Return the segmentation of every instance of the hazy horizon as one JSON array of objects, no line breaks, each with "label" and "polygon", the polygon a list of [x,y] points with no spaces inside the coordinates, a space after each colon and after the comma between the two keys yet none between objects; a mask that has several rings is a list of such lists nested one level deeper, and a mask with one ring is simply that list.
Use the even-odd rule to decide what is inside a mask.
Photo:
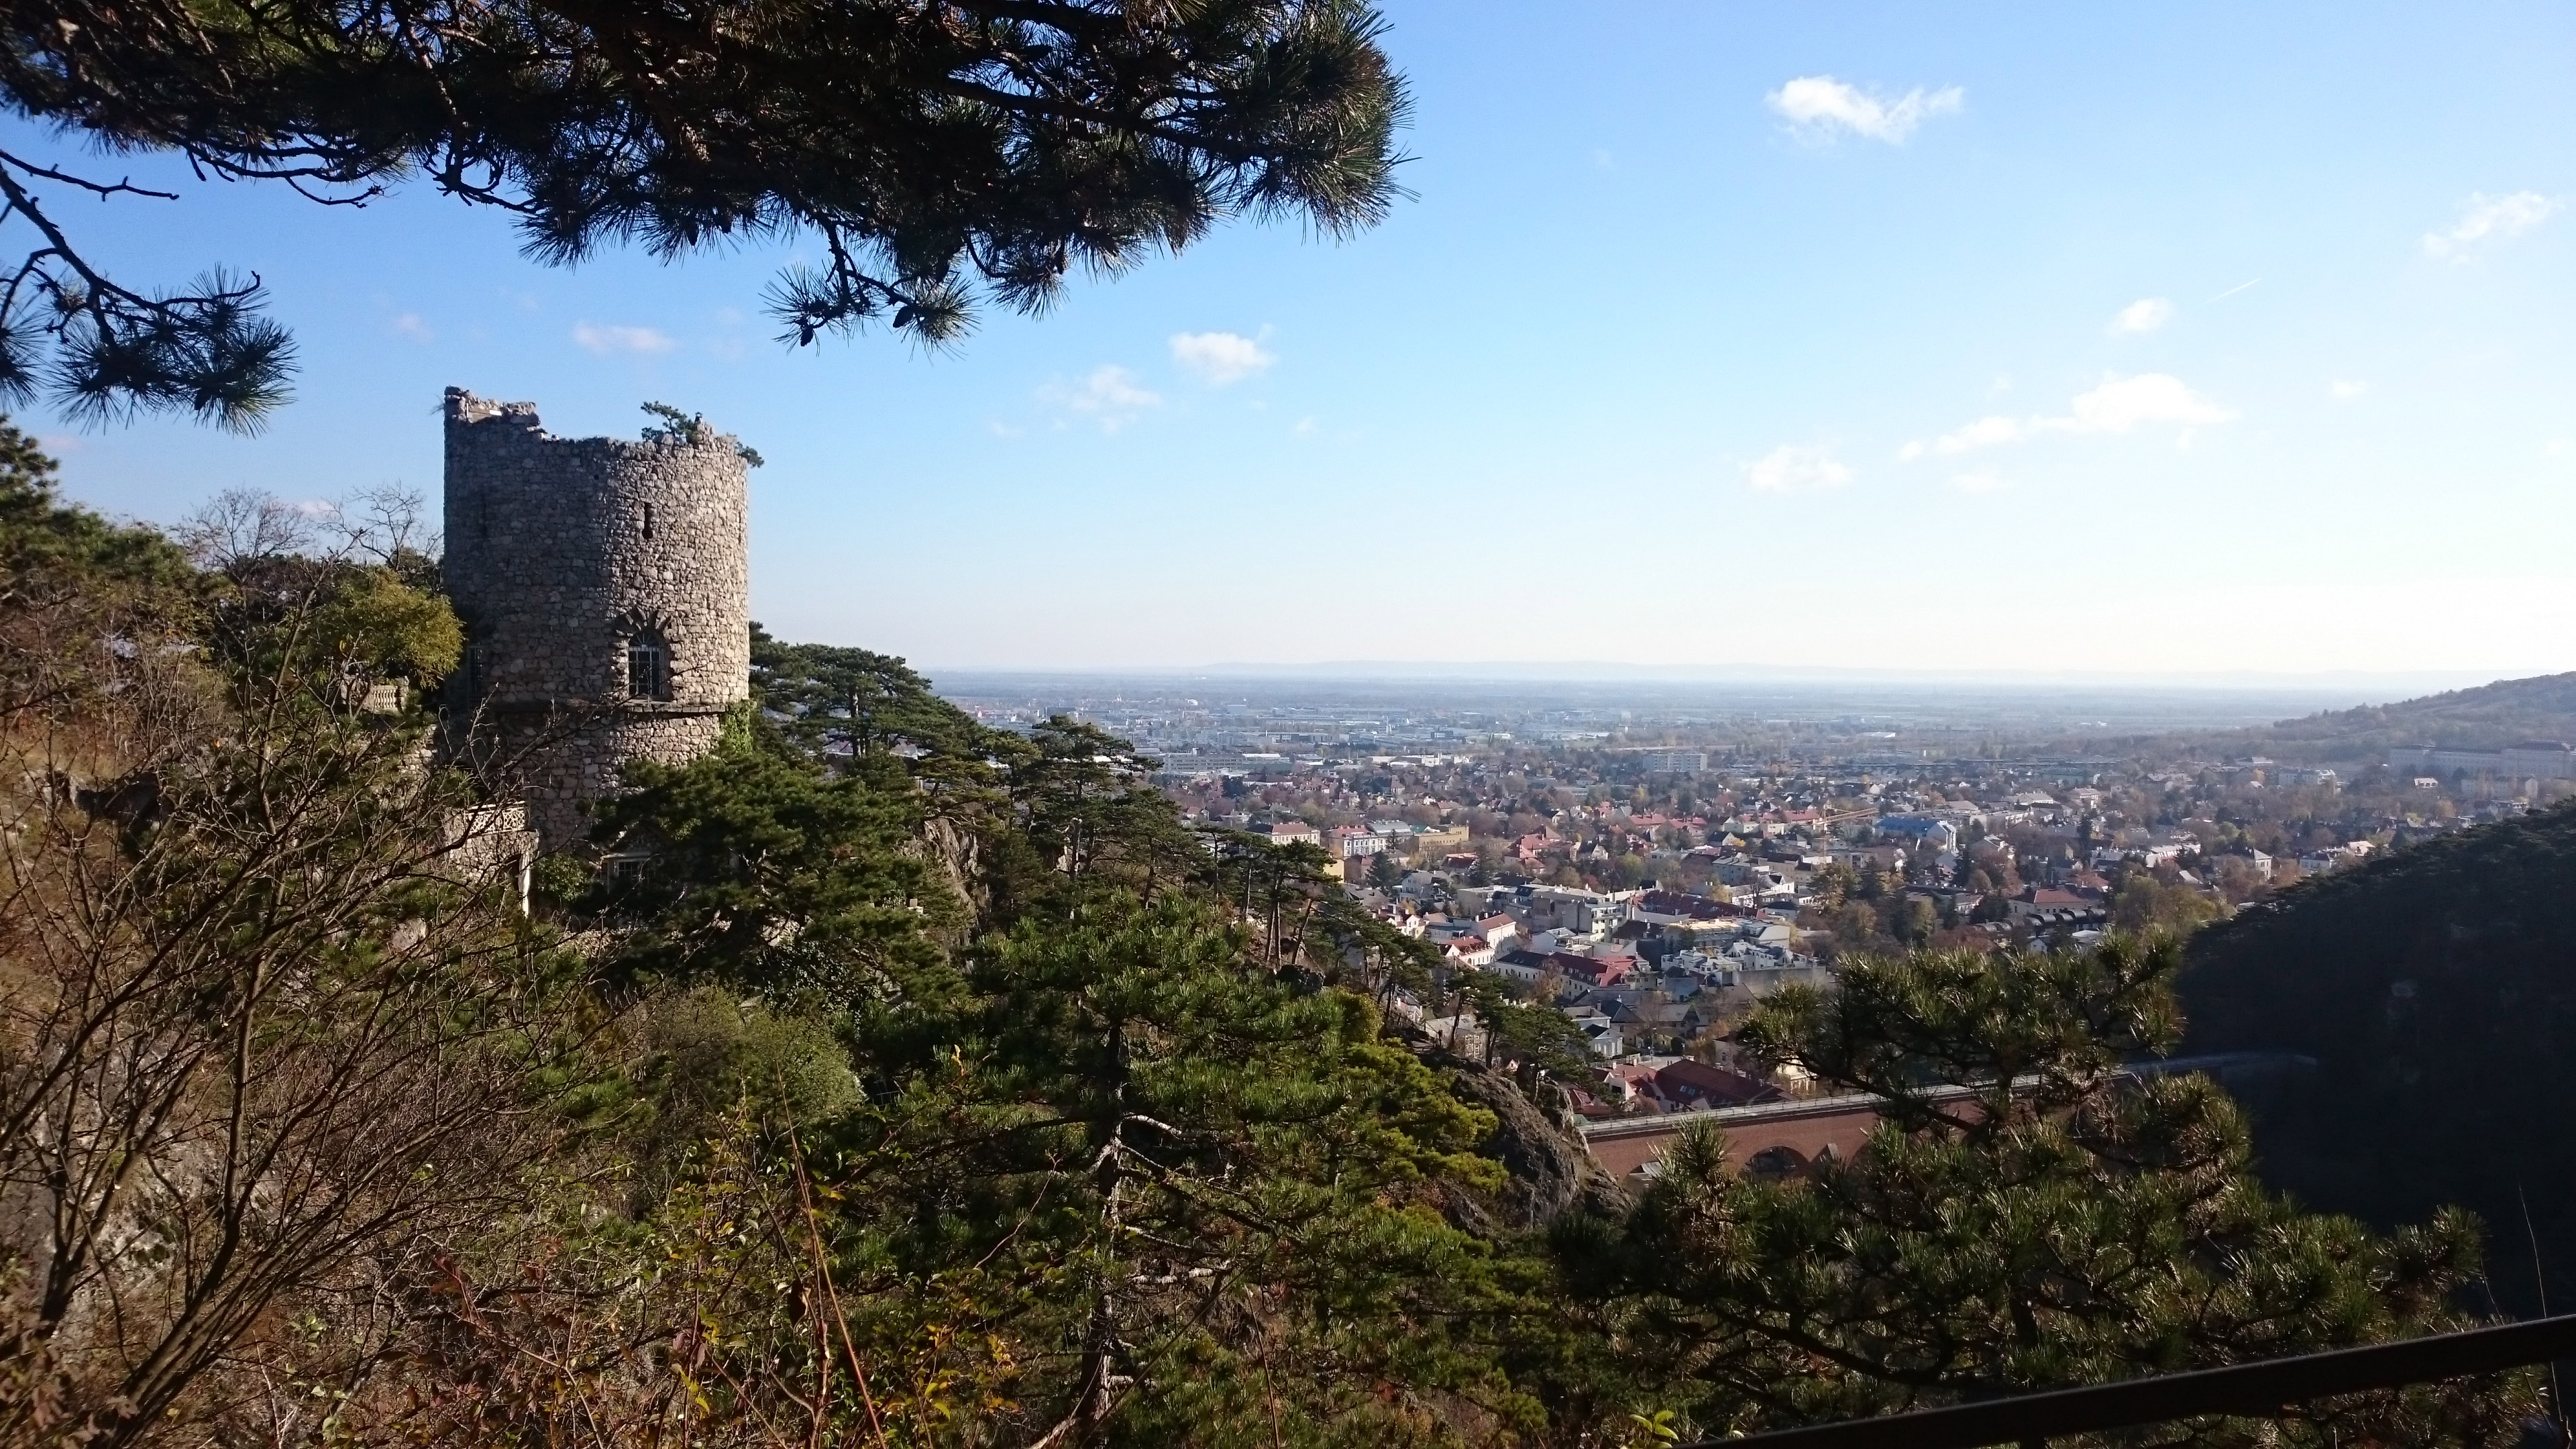
[{"label": "hazy horizon", "polygon": [[986,678],[1183,679],[1253,679],[1328,682],[1347,680],[1437,683],[1883,683],[1892,685],[2025,687],[2036,690],[2107,689],[2264,692],[2307,687],[2337,691],[2405,691],[2379,703],[2537,676],[2493,676],[2482,671],[2364,671],[2360,670],[2151,672],[2100,670],[1870,668],[1757,664],[1654,664],[1622,661],[1542,660],[1354,660],[1226,661],[1199,663],[1065,666],[910,663],[920,671]]},{"label": "hazy horizon", "polygon": [[[2525,676],[2576,667],[2576,418],[2576,153],[2576,9],[2536,0],[2467,7],[1871,4],[1770,9],[1638,0],[1619,11],[1394,0],[1385,45],[1413,88],[1404,201],[1384,224],[1336,245],[1240,220],[1116,279],[1079,279],[1044,318],[991,313],[958,349],[928,357],[882,334],[800,350],[781,346],[759,299],[799,244],[768,241],[674,265],[615,249],[567,270],[530,261],[507,221],[411,187],[362,208],[314,208],[281,187],[200,183],[164,156],[117,157],[113,169],[184,198],[84,203],[64,215],[129,283],[176,283],[217,261],[267,279],[304,358],[297,399],[255,438],[162,420],[86,434],[32,409],[78,501],[165,522],[234,485],[312,500],[392,481],[438,494],[442,388],[534,402],[557,434],[635,433],[646,399],[697,410],[768,457],[753,481],[754,613],[779,634],[982,668],[1208,668],[1197,661],[1658,659],[1676,667],[2027,670],[2033,661],[2149,678]],[[77,148],[9,119],[14,153],[71,162]]]}]

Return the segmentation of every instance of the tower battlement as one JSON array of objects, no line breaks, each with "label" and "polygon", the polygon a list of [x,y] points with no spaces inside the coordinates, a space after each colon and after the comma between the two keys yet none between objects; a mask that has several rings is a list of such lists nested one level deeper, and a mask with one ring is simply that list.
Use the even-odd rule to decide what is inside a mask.
[{"label": "tower battlement", "polygon": [[445,582],[467,634],[467,653],[450,701],[478,719],[475,747],[493,759],[517,761],[532,823],[550,849],[579,839],[582,804],[614,789],[620,764],[637,757],[682,764],[714,743],[726,710],[749,694],[748,469],[734,438],[718,435],[652,441],[553,437],[531,403],[494,401],[451,387],[445,397]]}]

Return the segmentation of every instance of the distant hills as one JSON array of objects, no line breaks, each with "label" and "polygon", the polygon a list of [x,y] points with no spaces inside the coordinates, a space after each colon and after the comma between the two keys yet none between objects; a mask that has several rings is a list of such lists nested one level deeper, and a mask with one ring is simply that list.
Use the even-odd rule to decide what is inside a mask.
[{"label": "distant hills", "polygon": [[2323,762],[2376,760],[2392,747],[2430,744],[2462,749],[2492,750],[2527,740],[2576,740],[2576,672],[2496,682],[2397,702],[2321,713],[2241,732],[2239,738],[2257,752]]},{"label": "distant hills", "polygon": [[[2524,1312],[2535,1308],[2533,1249],[2522,1218],[2526,1200],[2555,1306],[2576,1305],[2576,801],[2556,808],[2416,844],[2364,865],[2292,886],[2277,902],[2207,928],[2193,939],[2181,985],[2193,1052],[2287,1051],[2315,1058],[2316,1068],[2246,1093],[2264,1177],[2315,1207],[2387,1223],[2422,1220],[2442,1203],[2464,1204],[2485,1219],[2495,1292]],[[2557,676],[2438,696],[2433,705],[2485,696],[2498,714],[2528,720],[2529,702],[2576,691],[2576,676]]]}]

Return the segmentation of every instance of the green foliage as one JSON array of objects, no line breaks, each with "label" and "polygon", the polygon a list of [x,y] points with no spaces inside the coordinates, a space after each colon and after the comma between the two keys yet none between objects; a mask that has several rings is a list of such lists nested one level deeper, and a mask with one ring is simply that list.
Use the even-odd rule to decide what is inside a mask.
[{"label": "green foliage", "polygon": [[314,642],[343,665],[376,676],[401,676],[427,687],[454,669],[463,651],[463,628],[446,601],[403,582],[391,568],[358,568],[333,578],[314,615]]},{"label": "green foliage", "polygon": [[[2445,1202],[2469,1206],[2492,1227],[2497,1292],[2519,1312],[2537,1312],[2543,1296],[2534,1267],[2546,1267],[2549,1303],[2576,1302],[2576,1201],[2570,1198],[2565,1164],[2576,1160],[2576,1125],[2559,1105],[2576,1094],[2576,977],[2576,806],[2566,806],[2429,840],[2299,884],[2194,936],[2179,987],[2191,1013],[2190,1050],[2298,1053],[2315,1064],[2248,1090],[2266,1177],[2309,1200],[2384,1223],[2421,1217]],[[2526,1210],[2538,1242],[2525,1235]]]},{"label": "green foliage", "polygon": [[1820,908],[1832,910],[1857,895],[1860,882],[1850,866],[1839,861],[1833,861],[1815,871],[1810,890],[1810,900]]},{"label": "green foliage", "polygon": [[1247,961],[1244,937],[1183,900],[1147,906],[1122,893],[1103,897],[1068,926],[1027,922],[996,945],[976,979],[992,993],[999,1096],[1044,1104],[1056,1127],[1021,1146],[1022,1162],[1080,1174],[1062,1186],[1082,1208],[1073,1242],[1097,1315],[1114,1323],[1085,1352],[1133,1363],[1139,1376],[1166,1389],[1127,1410],[1120,1442],[1202,1441],[1208,1413],[1229,1412],[1259,1426],[1264,1407],[1199,1384],[1212,1366],[1260,1374],[1302,1432],[1355,1413],[1380,1426],[1403,1420],[1406,1398],[1482,1376],[1433,1328],[1439,1303],[1468,1296],[1485,1275],[1486,1247],[1441,1219],[1435,1189],[1443,1182],[1495,1187],[1494,1166],[1469,1154],[1492,1122],[1450,1096],[1412,1056],[1382,1036],[1369,1004],[1349,992],[1306,990]]},{"label": "green foliage", "polygon": [[897,658],[855,648],[782,644],[755,623],[752,636],[752,695],[792,741],[827,761],[893,752],[913,761],[914,769],[954,783],[980,783],[989,780],[984,761],[1007,743],[931,691],[930,683]]},{"label": "green foliage", "polygon": [[2143,944],[2117,940],[2095,951],[2057,953],[1920,951],[1893,958],[1859,958],[1847,963],[1833,992],[1795,985],[1774,993],[1737,1036],[1756,1057],[1795,1065],[1823,1080],[1877,1095],[1898,1123],[1911,1129],[1958,1116],[1931,1104],[1930,1092],[1967,1087],[1988,1122],[2062,1110],[2092,1097],[2124,1060],[2170,1051],[2182,1028],[2170,985],[2181,958],[2170,941]]},{"label": "green foliage", "polygon": [[[1149,903],[1102,872],[1062,885],[1035,914],[947,956],[935,949],[936,914],[886,910],[887,882],[924,889],[905,831],[919,823],[918,793],[887,754],[829,773],[770,737],[735,741],[680,771],[643,772],[610,826],[662,844],[617,901],[625,962],[762,992],[801,1027],[747,1046],[723,999],[700,990],[680,1012],[699,1066],[650,1067],[641,1079],[665,1100],[686,1079],[776,1101],[798,1081],[860,1080],[869,1096],[818,1119],[798,1108],[839,1281],[871,1284],[866,1317],[940,1299],[1005,1350],[982,1361],[997,1414],[1036,1429],[1057,1421],[1095,1424],[1121,1442],[1207,1442],[1213,1415],[1252,1432],[1283,1416],[1296,1443],[1332,1424],[1340,1442],[1367,1442],[1375,1424],[1436,1428],[1420,1397],[1473,1389],[1511,1398],[1475,1346],[1420,1328],[1430,1305],[1492,1293],[1491,1247],[1445,1221],[1444,1193],[1491,1191],[1496,1170],[1471,1150],[1492,1126],[1382,1032],[1367,1000],[1275,969],[1205,899],[1166,890]],[[1061,833],[1075,789],[1038,771],[1030,817]],[[1045,1362],[1049,1344],[1066,1344],[1076,1363],[1041,1375],[996,1366]],[[1093,859],[1127,858],[1093,823]],[[678,1190],[650,1215],[698,1212]],[[697,1087],[690,1122],[722,1097]],[[1257,1400],[1233,1391],[1247,1373],[1265,1385]]]},{"label": "green foliage", "polygon": [[[815,6],[724,0],[680,22],[654,11],[460,3],[217,5],[59,0],[11,12],[0,48],[0,89],[16,112],[114,151],[177,151],[204,175],[285,182],[318,199],[361,200],[408,178],[516,216],[532,253],[564,264],[630,241],[666,257],[801,234],[817,263],[785,274],[768,299],[785,336],[801,344],[878,321],[929,344],[961,337],[980,294],[1027,313],[1044,310],[1073,269],[1116,274],[1155,252],[1185,248],[1229,215],[1291,216],[1335,236],[1376,223],[1391,205],[1405,93],[1378,44],[1383,22],[1355,0],[1232,0],[1129,12],[1062,0],[926,8],[911,0]],[[292,349],[260,311],[260,287],[212,276],[180,296],[123,289],[81,255],[37,189],[63,185],[105,197],[135,190],[0,156],[0,217],[30,226],[28,263],[0,303],[0,396],[26,396],[51,359],[66,404],[104,414],[168,407],[247,427],[282,398]]]},{"label": "green foliage", "polygon": [[[1757,1052],[1878,1098],[1882,1121],[1862,1154],[1818,1161],[1804,1174],[1737,1174],[1716,1131],[1686,1135],[1631,1218],[1610,1234],[1572,1225],[1560,1234],[1573,1278],[1639,1359],[1638,1372],[1707,1425],[1835,1419],[1966,1397],[2180,1370],[2465,1326],[2455,1304],[2479,1273],[2476,1226],[2460,1214],[2382,1238],[2351,1220],[2306,1214],[2258,1185],[2242,1120],[2215,1085],[2197,1076],[2127,1079],[2122,1058],[2169,1044],[2180,1026],[2168,994],[2178,952],[2117,942],[2089,956],[1923,954],[1851,964],[1839,999],[1782,991],[1744,1033]],[[2191,1443],[2509,1443],[2537,1400],[2528,1374],[2330,1400],[2264,1423],[2206,1422],[2178,1429]]]},{"label": "green foliage", "polygon": [[58,465],[33,438],[0,416],[0,590],[0,602],[22,610],[41,597],[86,596],[93,601],[138,590],[174,591],[185,586],[190,574],[184,554],[156,529],[113,525],[90,510],[63,506],[56,499]]},{"label": "green foliage", "polygon": [[1551,1002],[1531,1002],[1520,999],[1505,979],[1486,973],[1472,973],[1456,983],[1487,1031],[1486,1066],[1507,1061],[1521,1063],[1526,1075],[1545,1070],[1568,1082],[1582,1081],[1593,1058],[1587,1039]]},{"label": "green foliage", "polygon": [[2135,934],[2161,932],[2181,938],[2224,915],[2223,904],[2210,895],[2176,882],[2166,882],[2147,870],[2130,871],[2113,895],[2111,906],[2111,924],[2117,929]]},{"label": "green foliage", "polygon": [[1153,761],[1098,727],[1058,716],[1039,723],[1026,737],[997,740],[994,748],[1005,774],[1004,797],[1008,829],[995,833],[989,860],[997,911],[1004,915],[1063,912],[1098,884],[1118,885],[1149,898],[1161,890],[1210,880],[1210,859],[1204,840],[1181,823],[1170,800],[1149,783]]},{"label": "green foliage", "polygon": [[[13,564],[0,622],[11,669],[50,640],[51,728],[86,730],[81,749],[150,766],[67,803],[33,756],[10,772],[13,911],[0,921],[0,1106],[195,1072],[162,1098],[71,1103],[90,1120],[146,1124],[84,1163],[11,1166],[12,1182],[105,1185],[62,1221],[113,1245],[118,1303],[221,1302],[214,1327],[164,1311],[0,1321],[0,1427],[140,1442],[549,1443],[1152,1445],[1641,1444],[2457,1327],[2478,1271],[2477,1230],[2462,1214],[2389,1235],[2299,1210],[2256,1183],[2242,1119],[2210,1082],[2123,1070],[2178,1040],[2169,941],[2069,954],[1852,956],[1837,992],[1779,991],[1740,1034],[1746,1048],[1877,1100],[1878,1131],[1858,1158],[1740,1172],[1715,1134],[1690,1135],[1633,1208],[1551,1124],[1548,1085],[1589,1065],[1572,1024],[1361,911],[1316,850],[1187,828],[1130,744],[1067,718],[1016,734],[984,729],[890,657],[755,639],[757,697],[692,764],[633,767],[586,854],[537,865],[538,921],[517,914],[510,842],[456,840],[478,815],[470,780],[418,764],[425,720],[353,714],[346,684],[446,668],[455,636],[426,559],[367,564],[295,553],[264,504],[206,568],[51,501],[43,458],[0,430],[0,540]],[[2203,944],[2273,930],[2349,899],[2362,929],[2409,940],[2358,881],[2448,860],[2405,900],[2464,900],[2508,858],[2522,872],[2438,927],[2454,948],[2497,920],[2551,942],[2566,815],[2449,855],[2408,853],[2211,929]],[[2333,1401],[2287,1414],[2275,1442],[2494,1442],[2535,1400],[2517,1376]],[[1388,1029],[1398,991],[1444,1008],[1471,1002],[1519,1086]],[[113,649],[97,596],[180,599],[190,648]],[[18,1069],[77,1037],[119,1052],[138,1030],[156,1047],[70,1076]],[[1923,932],[1890,884],[1850,878],[1842,908]],[[46,1336],[182,1326],[179,1350]],[[18,1132],[0,1154],[76,1151],[86,1135]],[[1552,1172],[1579,1213],[1545,1224],[1534,1185]],[[2191,1442],[2256,1442],[2274,1426],[2208,1422]],[[244,1141],[287,1166],[210,1177]],[[177,1235],[126,1236],[133,1190]],[[0,1268],[73,1256],[5,1238]],[[2245,1001],[2316,1003],[2248,974]],[[47,1036],[57,1005],[107,1023]],[[242,1278],[202,1244],[253,1249]]]},{"label": "green foliage", "polygon": [[202,591],[183,551],[154,529],[115,526],[89,510],[61,505],[56,498],[56,463],[26,434],[0,417],[0,720],[33,711],[57,716],[104,707],[107,694],[129,688],[137,671],[148,672],[160,665],[159,648],[197,623]]},{"label": "green foliage", "polygon": [[426,687],[455,667],[463,651],[463,629],[445,599],[403,581],[393,568],[342,559],[279,553],[235,558],[205,576],[204,644],[236,690],[258,693],[290,680],[300,687],[300,707],[337,707],[352,703],[370,682],[403,678]]},{"label": "green foliage", "polygon": [[623,973],[676,983],[713,982],[787,1001],[810,995],[844,1008],[921,1009],[939,997],[947,966],[938,933],[957,922],[958,903],[935,863],[914,847],[923,819],[922,799],[896,761],[874,756],[837,775],[784,746],[775,733],[757,725],[729,733],[714,751],[682,769],[640,761],[629,768],[630,791],[607,804],[596,827],[599,840],[628,857],[601,874],[585,905],[622,925],[613,961]]},{"label": "green foliage", "polygon": [[[656,421],[643,428],[642,436],[645,441],[670,441],[695,445],[704,440],[709,432],[702,414],[689,414],[671,405],[659,402],[645,402],[640,409]],[[736,441],[735,452],[752,468],[764,466],[765,461],[755,449]]]},{"label": "green foliage", "polygon": [[814,1126],[855,1109],[862,1094],[838,1038],[820,1022],[779,1013],[713,986],[654,994],[639,1005],[632,1027],[640,1058],[632,1070],[631,1101],[643,1109],[620,1133],[635,1144],[638,1163],[656,1167],[654,1186],[668,1187],[671,1170],[740,1123],[773,1131]]}]

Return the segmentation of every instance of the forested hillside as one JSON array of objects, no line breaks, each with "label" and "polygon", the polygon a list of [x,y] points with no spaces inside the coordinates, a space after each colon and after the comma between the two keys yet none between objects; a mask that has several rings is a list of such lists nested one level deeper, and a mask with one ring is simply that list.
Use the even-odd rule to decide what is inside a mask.
[{"label": "forested hillside", "polygon": [[2315,1057],[2317,1068],[2256,1097],[2256,1142],[2266,1179],[2325,1209],[2361,1214],[2384,1223],[2410,1220],[2447,1201],[2467,1205],[2488,1223],[2497,1291],[2521,1309],[2538,1307],[2522,1215],[2527,1201],[2557,1306],[2576,1304],[2576,1048],[2576,804],[2420,843],[2364,866],[2294,886],[2275,904],[2246,911],[2195,936],[2181,987],[2194,1050],[2287,1050]]},{"label": "forested hillside", "polygon": [[[1189,829],[1127,743],[1065,718],[1006,734],[943,704],[900,659],[755,638],[752,702],[693,764],[633,767],[585,847],[539,861],[523,902],[506,769],[477,775],[439,742],[471,724],[470,700],[437,708],[461,630],[399,507],[330,518],[236,494],[173,539],[61,504],[48,458],[0,424],[0,1364],[0,1444],[371,1449],[888,1446],[1641,1445],[2409,1336],[2478,1320],[2478,1235],[2454,1214],[2388,1233],[2299,1210],[2255,1181],[2236,1106],[2198,1076],[2129,1083],[2122,1062],[2175,1047],[2174,947],[2121,940],[2080,955],[1929,953],[1845,962],[1838,995],[1784,989],[1745,1028],[1750,1054],[1880,1101],[1868,1150],[1797,1177],[1735,1176],[1713,1134],[1692,1134],[1651,1183],[1586,1176],[1545,1073],[1568,1028],[1356,909],[1314,850]],[[2508,1443],[2538,1406],[2536,1377],[2514,1373],[2174,1427],[2175,1443]],[[1393,1012],[1406,996],[1437,1012],[1474,1004],[1505,1044],[1492,1063],[1449,1059]]]},{"label": "forested hillside", "polygon": [[2576,672],[2509,680],[2392,703],[2317,714],[2239,733],[2245,749],[2316,762],[2376,763],[2393,747],[2434,744],[2465,749],[2491,750],[2533,739],[2576,741]]}]

